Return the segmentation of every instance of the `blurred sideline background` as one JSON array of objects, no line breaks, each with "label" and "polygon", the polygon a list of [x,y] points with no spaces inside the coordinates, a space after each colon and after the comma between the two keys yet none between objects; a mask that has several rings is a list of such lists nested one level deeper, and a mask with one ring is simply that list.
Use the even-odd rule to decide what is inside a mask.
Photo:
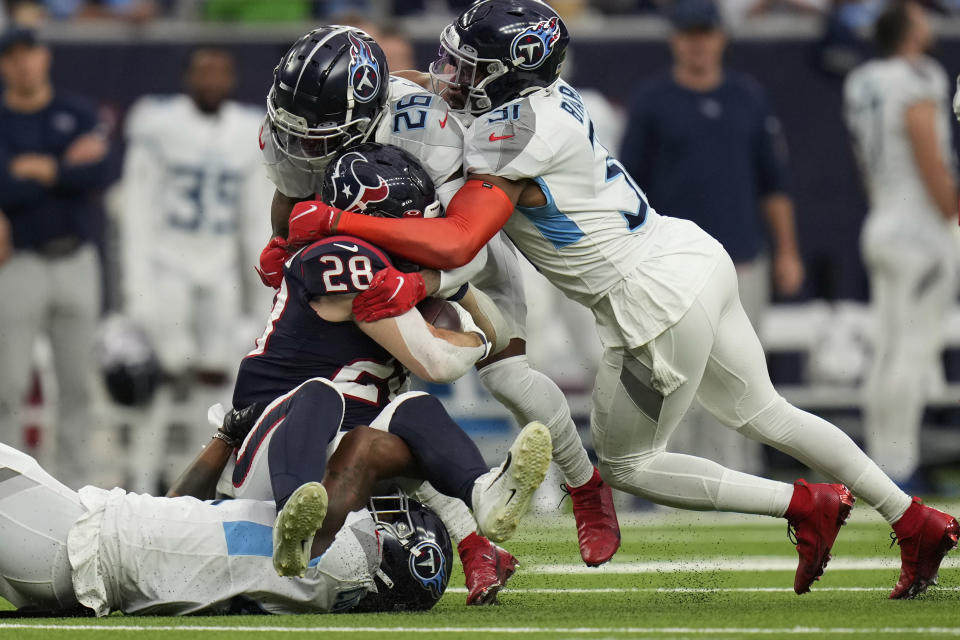
[{"label": "blurred sideline background", "polygon": [[[873,330],[866,306],[868,289],[859,249],[859,231],[867,209],[840,109],[844,73],[869,55],[863,34],[882,2],[773,1],[725,0],[720,6],[730,26],[729,65],[758,79],[782,122],[789,149],[789,190],[795,204],[798,239],[808,277],[799,296],[775,301],[759,324],[774,383],[791,402],[829,418],[860,440],[860,387],[872,357]],[[304,0],[193,0],[142,2],[124,0],[23,2],[8,1],[1,19],[37,25],[53,52],[53,86],[94,99],[111,129],[110,173],[119,182],[124,155],[123,126],[130,106],[143,95],[181,93],[188,56],[199,44],[223,47],[235,56],[237,73],[236,99],[261,111],[276,62],[295,38],[323,23],[348,22],[369,29],[380,42],[390,41],[396,61],[407,59],[423,70],[436,54],[438,33],[466,3],[434,1],[315,2]],[[577,89],[591,89],[588,103],[606,147],[617,148],[628,104],[638,82],[670,65],[667,24],[654,1],[608,0],[601,2],[553,2],[570,25],[573,55],[565,76]],[[552,377],[565,391],[587,444],[592,365],[600,349],[589,313],[564,300],[530,268],[528,272],[528,341],[532,364]],[[947,347],[943,355],[945,385],[931,390],[924,422],[922,458],[940,493],[960,492],[960,307],[956,303],[947,321]],[[114,405],[97,384],[89,482],[103,485],[130,483],[129,450],[133,432],[143,427],[139,414]],[[492,458],[505,448],[515,430],[506,411],[484,393],[474,374],[452,386],[433,388]],[[24,427],[24,444],[43,461],[52,459],[56,389],[47,343],[41,338],[36,347],[36,371]],[[116,229],[126,207],[110,189],[105,195],[98,237],[104,265],[104,315],[122,308]],[[941,3],[933,21],[939,39],[934,55],[955,79],[960,64],[960,1]],[[237,362],[258,335],[270,310],[261,290],[248,292],[254,301],[238,338]],[[798,471],[791,459],[765,450],[765,464],[769,474],[792,479]],[[169,473],[194,453],[171,429]],[[206,417],[195,406],[170,420],[202,425]],[[267,240],[269,210],[264,207],[262,237],[248,240],[253,247]],[[560,491],[545,492],[544,508],[556,506]],[[621,495],[621,508],[646,507]],[[254,146],[257,131],[250,129],[247,142]]]}]

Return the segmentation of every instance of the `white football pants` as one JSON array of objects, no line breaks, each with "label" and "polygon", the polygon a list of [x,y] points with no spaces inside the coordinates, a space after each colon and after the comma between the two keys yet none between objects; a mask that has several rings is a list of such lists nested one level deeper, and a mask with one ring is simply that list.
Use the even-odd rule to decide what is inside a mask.
[{"label": "white football pants", "polygon": [[947,229],[913,224],[908,228],[901,221],[873,216],[866,222],[862,236],[862,250],[870,278],[872,311],[875,317],[874,359],[864,389],[864,419],[867,450],[882,468],[897,481],[908,480],[920,462],[920,432],[927,390],[938,381],[930,379],[940,370],[939,358],[944,345],[943,329],[946,312],[954,296],[956,284],[952,242]]},{"label": "white football pants", "polygon": [[842,431],[820,418],[793,407],[777,394],[768,376],[762,347],[738,297],[736,271],[728,256],[722,259],[687,314],[650,344],[636,349],[611,348],[604,351],[594,391],[591,426],[601,474],[612,486],[662,504],[687,509],[728,511],[783,516],[794,491],[791,485],[733,471],[707,459],[666,452],[670,437],[695,396],[722,424],[787,453],[816,470],[843,483],[893,523],[910,505],[910,500]]},{"label": "white football pants", "polygon": [[73,588],[71,568],[67,551],[67,535],[74,523],[84,512],[79,495],[56,480],[40,467],[35,459],[7,445],[0,444],[0,595],[18,607],[33,606],[48,610],[70,609],[78,604]]}]

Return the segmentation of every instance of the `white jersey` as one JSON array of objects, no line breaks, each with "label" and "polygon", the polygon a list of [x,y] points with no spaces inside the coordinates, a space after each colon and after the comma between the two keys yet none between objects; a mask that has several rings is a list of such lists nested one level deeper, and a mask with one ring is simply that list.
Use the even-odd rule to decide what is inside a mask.
[{"label": "white jersey", "polygon": [[80,490],[80,499],[85,511],[70,530],[67,541],[75,594],[79,602],[103,616],[112,611],[154,615],[219,614],[240,610],[285,614],[335,612],[350,609],[369,591],[375,590],[373,578],[381,559],[374,521],[367,511],[351,512],[330,549],[309,565],[304,578],[278,577],[272,565],[272,528],[276,513],[274,502],[243,500],[205,502],[188,497],[164,498],[86,487]]},{"label": "white jersey", "polygon": [[126,122],[127,149],[122,180],[124,204],[120,212],[126,293],[148,290],[156,268],[179,271],[192,282],[224,282],[224,278],[240,278],[242,264],[253,264],[265,237],[269,237],[268,212],[272,191],[260,168],[260,158],[252,144],[260,125],[261,111],[227,100],[215,116],[202,113],[187,95],[141,97],[132,108]]},{"label": "white jersey", "polygon": [[919,173],[906,127],[906,110],[912,105],[923,102],[935,103],[937,108],[936,125],[937,141],[943,160],[950,166],[954,161],[951,142],[948,79],[942,67],[934,60],[926,57],[915,60],[892,57],[867,62],[850,73],[844,86],[844,110],[847,124],[852,134],[869,197],[872,216],[908,216],[915,221],[937,221],[942,227],[942,218]]},{"label": "white jersey", "polygon": [[722,246],[693,223],[659,215],[618,161],[595,138],[593,125],[578,93],[562,81],[475,119],[465,134],[464,166],[469,173],[497,175],[512,180],[531,179],[539,183],[548,204],[533,208],[518,207],[503,228],[514,244],[554,284],[570,298],[594,309],[605,346],[641,346],[679,320],[694,300],[722,254]]},{"label": "white jersey", "polygon": [[[396,77],[390,77],[388,103],[370,141],[400,147],[418,159],[439,190],[452,176],[456,176],[455,182],[462,178],[463,127],[455,115],[450,114],[444,100],[410,81]],[[280,151],[269,131],[269,122],[265,119],[260,141],[268,177],[282,194],[297,198],[312,197],[321,191],[323,172],[309,170],[304,164],[294,161]],[[445,207],[456,188],[463,184],[461,180],[453,189],[443,189],[449,196],[440,200]]]}]

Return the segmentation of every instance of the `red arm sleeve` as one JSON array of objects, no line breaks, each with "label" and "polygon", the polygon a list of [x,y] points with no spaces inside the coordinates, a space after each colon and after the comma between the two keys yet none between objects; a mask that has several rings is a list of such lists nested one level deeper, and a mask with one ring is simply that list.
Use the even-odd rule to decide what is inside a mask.
[{"label": "red arm sleeve", "polygon": [[504,225],[513,211],[514,203],[502,189],[481,180],[468,180],[452,199],[444,218],[422,219],[388,219],[347,212],[343,212],[331,233],[361,237],[390,253],[425,267],[444,270],[456,268],[469,262],[479,251]]}]

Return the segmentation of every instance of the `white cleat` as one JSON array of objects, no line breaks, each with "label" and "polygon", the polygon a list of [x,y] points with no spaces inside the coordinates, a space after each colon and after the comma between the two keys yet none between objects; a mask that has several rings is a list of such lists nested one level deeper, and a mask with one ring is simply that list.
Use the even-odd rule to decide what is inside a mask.
[{"label": "white cleat", "polygon": [[511,447],[503,464],[478,478],[475,482],[472,495],[473,509],[480,533],[495,542],[501,542],[512,536],[521,518],[526,512],[533,494],[545,478],[551,459],[552,444],[548,429],[540,422],[532,422],[523,429]]},{"label": "white cleat", "polygon": [[277,516],[273,531],[273,564],[278,576],[303,577],[310,560],[310,550],[317,530],[322,526],[328,508],[328,497],[323,485],[315,481],[304,484],[295,490]]}]

